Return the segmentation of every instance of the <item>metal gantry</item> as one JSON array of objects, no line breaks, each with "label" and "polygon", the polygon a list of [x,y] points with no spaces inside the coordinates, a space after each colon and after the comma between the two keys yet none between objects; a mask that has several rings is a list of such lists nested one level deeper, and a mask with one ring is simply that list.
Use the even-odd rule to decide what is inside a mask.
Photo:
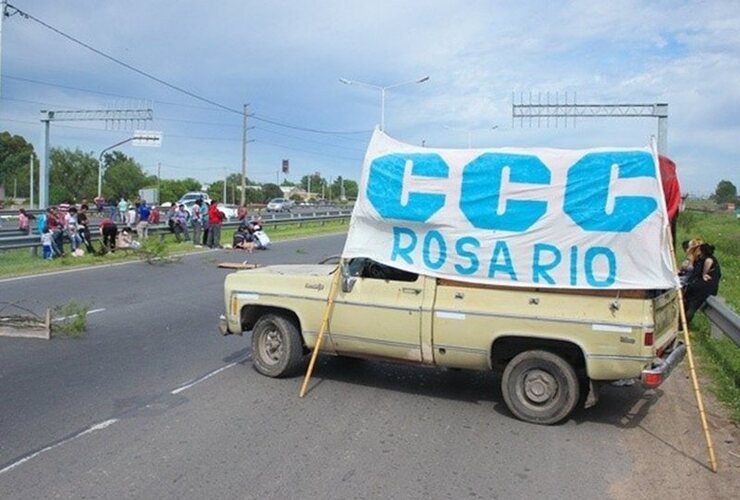
[{"label": "metal gantry", "polygon": [[115,129],[126,129],[130,127],[134,128],[145,122],[153,120],[153,110],[148,108],[132,109],[105,109],[83,110],[42,110],[41,113],[45,116],[40,120],[44,124],[43,139],[43,148],[39,176],[39,208],[44,208],[48,206],[49,184],[48,180],[50,147],[49,142],[51,122],[66,121],[93,121],[104,122],[106,126]]},{"label": "metal gantry", "polygon": [[550,93],[546,93],[544,103],[540,92],[534,100],[530,92],[529,97],[529,102],[525,103],[524,95],[520,93],[519,104],[515,104],[516,95],[512,93],[512,120],[514,125],[519,119],[519,125],[523,127],[526,122],[530,128],[534,125],[540,128],[544,119],[546,128],[550,126],[550,118],[554,119],[556,129],[561,122],[567,129],[569,121],[575,126],[577,118],[658,118],[658,131],[657,136],[658,150],[661,154],[665,154],[667,147],[667,135],[668,103],[636,103],[602,104],[598,103],[576,104],[576,93],[573,94],[573,103],[568,103],[568,92],[564,93],[565,103],[560,103],[560,93],[555,94],[555,103],[550,103]]}]

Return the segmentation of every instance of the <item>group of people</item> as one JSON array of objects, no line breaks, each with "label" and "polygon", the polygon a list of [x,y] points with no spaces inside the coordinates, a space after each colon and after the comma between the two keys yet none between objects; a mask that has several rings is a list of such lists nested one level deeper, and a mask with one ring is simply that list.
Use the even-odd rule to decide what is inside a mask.
[{"label": "group of people", "polygon": [[[65,241],[69,241],[71,255],[78,256],[83,254],[82,245],[89,251],[93,251],[89,227],[88,210],[88,204],[82,204],[79,208],[64,204],[57,207],[50,207],[36,218],[36,224],[41,240],[44,259],[51,259],[65,256]],[[30,227],[31,216],[21,209],[19,219],[19,228],[28,231]]]},{"label": "group of people", "polygon": [[221,248],[221,230],[223,222],[226,218],[225,214],[219,209],[217,200],[213,200],[209,203],[200,198],[195,201],[189,212],[183,204],[172,204],[167,214],[168,227],[175,235],[177,242],[190,240],[189,228],[193,229],[192,241],[195,246],[205,246],[212,249]]},{"label": "group of people", "polygon": [[715,247],[697,238],[691,240],[683,241],[682,246],[686,256],[679,271],[679,276],[683,290],[684,307],[686,315],[686,320],[690,323],[694,315],[702,306],[708,297],[717,294],[721,277],[720,263],[714,253]]}]

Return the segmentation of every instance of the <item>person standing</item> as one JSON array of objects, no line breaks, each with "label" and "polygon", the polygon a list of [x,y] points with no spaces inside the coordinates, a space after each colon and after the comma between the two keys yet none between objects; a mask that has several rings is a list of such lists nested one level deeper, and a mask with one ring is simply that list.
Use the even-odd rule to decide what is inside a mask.
[{"label": "person standing", "polygon": [[193,229],[193,243],[196,247],[200,245],[202,225],[202,221],[201,219],[202,215],[201,211],[203,202],[202,198],[198,198],[195,202],[191,209],[191,213]]},{"label": "person standing", "polygon": [[212,200],[208,210],[208,221],[209,225],[208,242],[208,247],[212,249],[220,247],[220,239],[221,227],[223,219],[223,213],[218,208],[218,203],[216,199]]},{"label": "person standing", "polygon": [[41,241],[43,249],[43,260],[52,260],[53,256],[53,249],[52,236],[51,231],[47,228],[41,235]]},{"label": "person standing", "polygon": [[30,219],[24,208],[20,208],[19,213],[19,230],[25,233],[29,233],[30,223]]},{"label": "person standing", "polygon": [[118,204],[118,209],[119,219],[122,224],[125,224],[129,205],[127,201],[122,196]]},{"label": "person standing", "polygon": [[138,212],[138,222],[136,226],[136,229],[139,240],[148,239],[148,228],[151,211],[147,205],[146,201],[142,201],[139,207]]}]

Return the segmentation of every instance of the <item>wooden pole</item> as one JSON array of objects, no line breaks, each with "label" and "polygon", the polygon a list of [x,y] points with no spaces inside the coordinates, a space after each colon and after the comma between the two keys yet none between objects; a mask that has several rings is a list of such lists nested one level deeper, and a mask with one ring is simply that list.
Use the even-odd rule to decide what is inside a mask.
[{"label": "wooden pole", "polygon": [[337,295],[342,274],[343,260],[341,260],[338,267],[335,272],[328,295],[320,330],[311,357],[300,392],[299,397],[302,398],[306,395],[307,389],[322,342],[324,334],[328,328],[331,314],[336,296]]},{"label": "wooden pole", "polygon": [[[699,385],[695,367],[689,330],[683,299],[683,292],[680,286],[678,288],[679,311],[681,322],[683,326],[684,342],[686,349],[690,375],[692,383],[694,396],[696,401],[708,453],[710,470],[715,473],[719,471],[712,439],[709,429],[708,422]],[[678,274],[678,266],[675,254],[673,238],[669,227],[668,229],[668,238],[674,271]]]}]

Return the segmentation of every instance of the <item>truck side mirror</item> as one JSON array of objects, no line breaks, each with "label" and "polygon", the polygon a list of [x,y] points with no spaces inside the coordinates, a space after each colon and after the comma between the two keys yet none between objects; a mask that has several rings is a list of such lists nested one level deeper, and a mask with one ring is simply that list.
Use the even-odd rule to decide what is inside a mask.
[{"label": "truck side mirror", "polygon": [[352,290],[357,279],[355,276],[351,276],[349,272],[349,267],[347,263],[343,262],[341,266],[341,274],[342,272],[341,281],[341,288],[344,293],[350,293]]}]

